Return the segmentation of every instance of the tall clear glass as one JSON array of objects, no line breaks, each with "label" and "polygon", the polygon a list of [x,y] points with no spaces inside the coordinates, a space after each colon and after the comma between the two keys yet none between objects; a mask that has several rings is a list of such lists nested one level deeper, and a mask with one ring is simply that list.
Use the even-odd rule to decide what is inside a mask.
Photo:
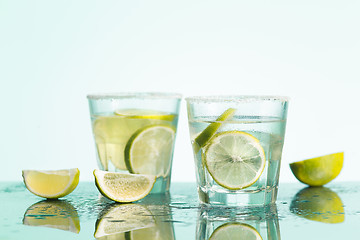
[{"label": "tall clear glass", "polygon": [[210,96],[206,97],[186,97],[190,135],[194,154],[199,197],[200,201],[205,204],[232,206],[265,205],[275,202],[277,197],[280,165],[287,117],[288,98],[273,96]]},{"label": "tall clear glass", "polygon": [[151,193],[163,193],[168,191],[170,186],[172,160],[177,127],[179,110],[181,99],[181,94],[163,93],[118,93],[116,94],[92,94],[87,96],[89,104],[92,126],[96,149],[96,153],[98,165],[101,170],[120,172],[127,172],[137,174],[144,174],[155,175],[157,179]]}]

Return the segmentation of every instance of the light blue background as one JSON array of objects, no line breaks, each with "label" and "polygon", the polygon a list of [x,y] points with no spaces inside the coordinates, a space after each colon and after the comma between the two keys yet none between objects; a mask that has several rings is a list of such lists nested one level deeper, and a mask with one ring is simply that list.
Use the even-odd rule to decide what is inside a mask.
[{"label": "light blue background", "polygon": [[[340,151],[345,151],[344,169],[336,181],[360,180],[359,122],[360,58],[360,2],[356,0],[235,1],[193,0],[174,1],[162,0],[147,1],[143,0],[126,1],[118,0],[99,1],[69,0],[58,1],[38,0],[28,1],[0,0],[0,134],[1,180],[21,180],[21,169],[56,169],[78,167],[81,172],[81,180],[93,180],[92,171],[96,165],[86,94],[96,92],[149,91],[168,91],[181,93],[185,96],[217,94],[252,94],[285,95],[291,97],[280,181],[296,182],[288,166],[290,162]],[[187,124],[185,105],[183,101],[181,112],[173,168],[173,181],[196,181]]]}]

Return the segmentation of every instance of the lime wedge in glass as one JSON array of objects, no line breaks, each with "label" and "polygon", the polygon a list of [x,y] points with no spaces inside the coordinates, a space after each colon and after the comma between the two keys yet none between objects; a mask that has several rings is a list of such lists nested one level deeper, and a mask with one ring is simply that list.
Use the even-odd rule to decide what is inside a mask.
[{"label": "lime wedge in glass", "polygon": [[210,174],[217,184],[225,188],[232,190],[239,190],[250,186],[256,182],[264,170],[266,159],[264,151],[258,139],[247,133],[239,131],[228,131],[219,133],[212,138],[206,147],[203,155],[205,164]]},{"label": "lime wedge in glass", "polygon": [[196,153],[200,148],[204,147],[215,134],[218,129],[220,128],[223,123],[223,121],[225,121],[232,118],[235,113],[236,109],[230,108],[229,108],[220,115],[216,120],[216,121],[210,124],[195,138],[194,143],[194,149]]}]

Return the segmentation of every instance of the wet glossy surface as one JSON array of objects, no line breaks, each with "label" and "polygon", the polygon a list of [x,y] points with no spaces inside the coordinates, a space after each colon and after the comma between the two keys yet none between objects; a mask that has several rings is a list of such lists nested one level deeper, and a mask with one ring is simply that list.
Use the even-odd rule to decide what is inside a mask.
[{"label": "wet glossy surface", "polygon": [[360,183],[334,183],[322,188],[308,188],[300,184],[281,184],[277,204],[264,209],[260,208],[254,209],[217,208],[203,207],[199,206],[195,183],[172,183],[170,195],[150,195],[142,201],[134,204],[116,204],[101,197],[93,183],[80,183],[76,190],[71,194],[59,201],[47,201],[31,194],[21,182],[15,183],[9,183],[1,182],[0,187],[0,239],[95,239],[94,235],[99,239],[207,239],[232,233],[238,235],[239,233],[250,236],[260,235],[264,239],[288,239],[292,240],[303,239],[360,239]]}]

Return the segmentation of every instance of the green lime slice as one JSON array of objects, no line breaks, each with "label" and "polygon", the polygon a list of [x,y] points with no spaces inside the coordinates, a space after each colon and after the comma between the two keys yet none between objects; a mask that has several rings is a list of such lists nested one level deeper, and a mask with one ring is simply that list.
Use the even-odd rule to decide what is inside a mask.
[{"label": "green lime slice", "polygon": [[109,172],[100,170],[94,170],[95,182],[98,189],[104,196],[114,201],[119,202],[131,202],[139,200],[143,198],[149,194],[152,189],[156,179],[155,176],[147,175],[136,174],[122,173]]},{"label": "green lime slice", "polygon": [[109,207],[102,212],[100,216],[96,222],[96,229],[94,235],[95,238],[99,239],[129,239],[129,232],[140,229],[149,228],[155,226],[155,220],[150,210],[145,206],[137,204],[114,204]]},{"label": "green lime slice", "polygon": [[213,137],[205,148],[204,157],[204,161],[208,171],[217,184],[225,188],[232,190],[239,190],[250,186],[256,182],[264,170],[266,159],[264,151],[258,139],[247,133],[239,131],[228,131],[219,133]]},{"label": "green lime slice", "polygon": [[321,186],[327,184],[338,176],[342,168],[343,164],[344,155],[343,151],[338,153],[336,153],[314,158],[296,162],[290,164],[290,168],[297,179],[303,183],[312,186]]},{"label": "green lime slice", "polygon": [[115,115],[121,116],[134,118],[151,119],[164,120],[169,121],[173,121],[176,116],[175,114],[170,114],[165,112],[152,110],[144,109],[120,109],[115,111]]},{"label": "green lime slice", "polygon": [[175,131],[172,127],[164,125],[155,125],[151,126],[148,126],[139,130],[132,135],[125,148],[125,163],[130,173],[147,174],[158,176],[168,176],[170,172],[172,155],[173,153],[173,146],[175,138]]},{"label": "green lime slice", "polygon": [[200,148],[204,147],[215,134],[218,129],[220,128],[224,121],[225,121],[232,118],[235,113],[236,109],[232,108],[229,108],[220,115],[216,120],[216,121],[210,124],[195,138],[194,143],[194,147],[196,153]]},{"label": "green lime slice", "polygon": [[261,236],[256,229],[249,225],[243,223],[233,222],[229,222],[231,223],[226,223],[218,227],[212,234],[209,239],[210,240],[231,240],[235,239],[250,240],[262,240]]}]

